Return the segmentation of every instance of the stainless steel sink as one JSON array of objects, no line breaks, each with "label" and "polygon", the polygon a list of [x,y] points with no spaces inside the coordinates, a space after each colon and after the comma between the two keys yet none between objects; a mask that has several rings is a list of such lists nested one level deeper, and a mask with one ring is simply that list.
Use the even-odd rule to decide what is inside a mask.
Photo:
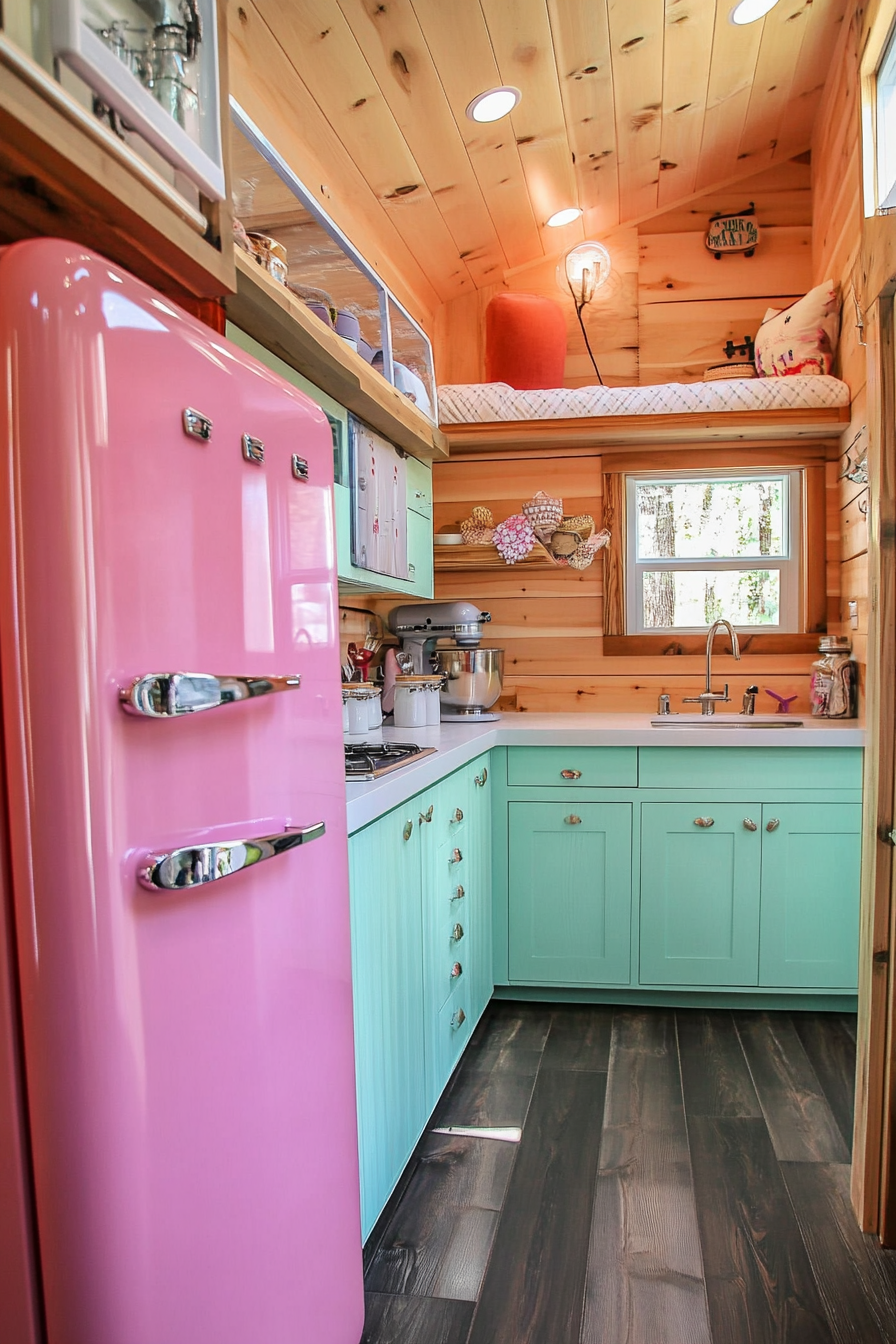
[{"label": "stainless steel sink", "polygon": [[734,714],[706,716],[682,714],[678,715],[671,714],[652,719],[651,726],[656,728],[677,729],[723,730],[728,729],[778,729],[799,728],[805,725],[803,719],[786,715],[752,716],[742,716]]}]

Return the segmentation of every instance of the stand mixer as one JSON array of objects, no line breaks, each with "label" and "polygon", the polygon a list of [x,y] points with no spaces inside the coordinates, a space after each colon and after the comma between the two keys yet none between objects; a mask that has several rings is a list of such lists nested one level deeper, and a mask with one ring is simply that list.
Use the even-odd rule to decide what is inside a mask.
[{"label": "stand mixer", "polygon": [[[437,671],[445,677],[440,694],[442,721],[472,720],[489,721],[497,719],[500,715],[488,712],[501,694],[503,674],[503,649],[480,648],[484,625],[491,620],[491,615],[466,602],[407,604],[393,609],[389,615],[389,627],[400,639],[403,651],[411,655],[415,676]],[[448,638],[455,640],[453,645],[437,649],[437,641]]]}]

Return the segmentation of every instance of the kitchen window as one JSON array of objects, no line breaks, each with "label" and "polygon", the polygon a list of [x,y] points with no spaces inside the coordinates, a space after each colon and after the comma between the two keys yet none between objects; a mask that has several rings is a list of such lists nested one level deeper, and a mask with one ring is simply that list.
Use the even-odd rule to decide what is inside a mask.
[{"label": "kitchen window", "polygon": [[890,37],[880,62],[875,82],[875,101],[874,114],[875,124],[876,192],[878,209],[887,210],[896,208],[896,32]]},{"label": "kitchen window", "polygon": [[656,634],[703,631],[717,618],[725,618],[741,631],[783,633],[800,631],[801,473],[797,470],[628,475],[626,479],[626,555],[625,576],[626,626],[628,634]]}]

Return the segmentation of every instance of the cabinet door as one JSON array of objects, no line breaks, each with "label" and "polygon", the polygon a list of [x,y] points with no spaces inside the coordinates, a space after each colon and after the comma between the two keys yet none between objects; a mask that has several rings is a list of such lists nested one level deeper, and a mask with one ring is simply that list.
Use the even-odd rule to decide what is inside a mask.
[{"label": "cabinet door", "polygon": [[758,981],[761,836],[761,806],[755,803],[733,804],[679,802],[642,804],[640,944],[640,983],[698,986],[756,985]]},{"label": "cabinet door", "polygon": [[491,998],[494,988],[492,945],[492,782],[488,756],[474,762],[473,783],[471,802],[471,825],[470,920],[473,939],[469,996],[470,1012],[475,1025]]},{"label": "cabinet door", "polygon": [[861,804],[806,804],[771,804],[763,806],[760,982],[761,986],[839,988],[855,990],[857,984],[861,829]]},{"label": "cabinet door", "polygon": [[356,1069],[361,1180],[362,1236],[366,1239],[395,1184],[429,1115],[425,1086],[422,945],[422,911],[420,881],[420,840],[416,812],[410,806],[393,812],[349,839]]},{"label": "cabinet door", "polygon": [[630,979],[631,805],[626,803],[509,803],[509,965],[511,981],[551,985],[607,983],[628,984]]}]

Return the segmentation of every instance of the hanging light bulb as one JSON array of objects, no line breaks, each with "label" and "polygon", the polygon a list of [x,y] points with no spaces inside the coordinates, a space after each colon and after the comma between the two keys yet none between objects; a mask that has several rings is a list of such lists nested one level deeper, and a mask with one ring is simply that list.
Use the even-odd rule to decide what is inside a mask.
[{"label": "hanging light bulb", "polygon": [[559,288],[565,293],[570,293],[578,306],[591,301],[597,289],[607,282],[611,269],[611,259],[606,247],[595,241],[586,241],[571,249],[558,263],[556,277]]},{"label": "hanging light bulb", "polygon": [[611,269],[611,259],[606,247],[595,241],[586,241],[573,248],[562,257],[556,269],[556,279],[560,289],[571,294],[575,304],[577,318],[581,329],[587,351],[599,382],[603,386],[602,378],[590,345],[582,314],[583,307],[592,300],[597,290],[607,282]]}]

